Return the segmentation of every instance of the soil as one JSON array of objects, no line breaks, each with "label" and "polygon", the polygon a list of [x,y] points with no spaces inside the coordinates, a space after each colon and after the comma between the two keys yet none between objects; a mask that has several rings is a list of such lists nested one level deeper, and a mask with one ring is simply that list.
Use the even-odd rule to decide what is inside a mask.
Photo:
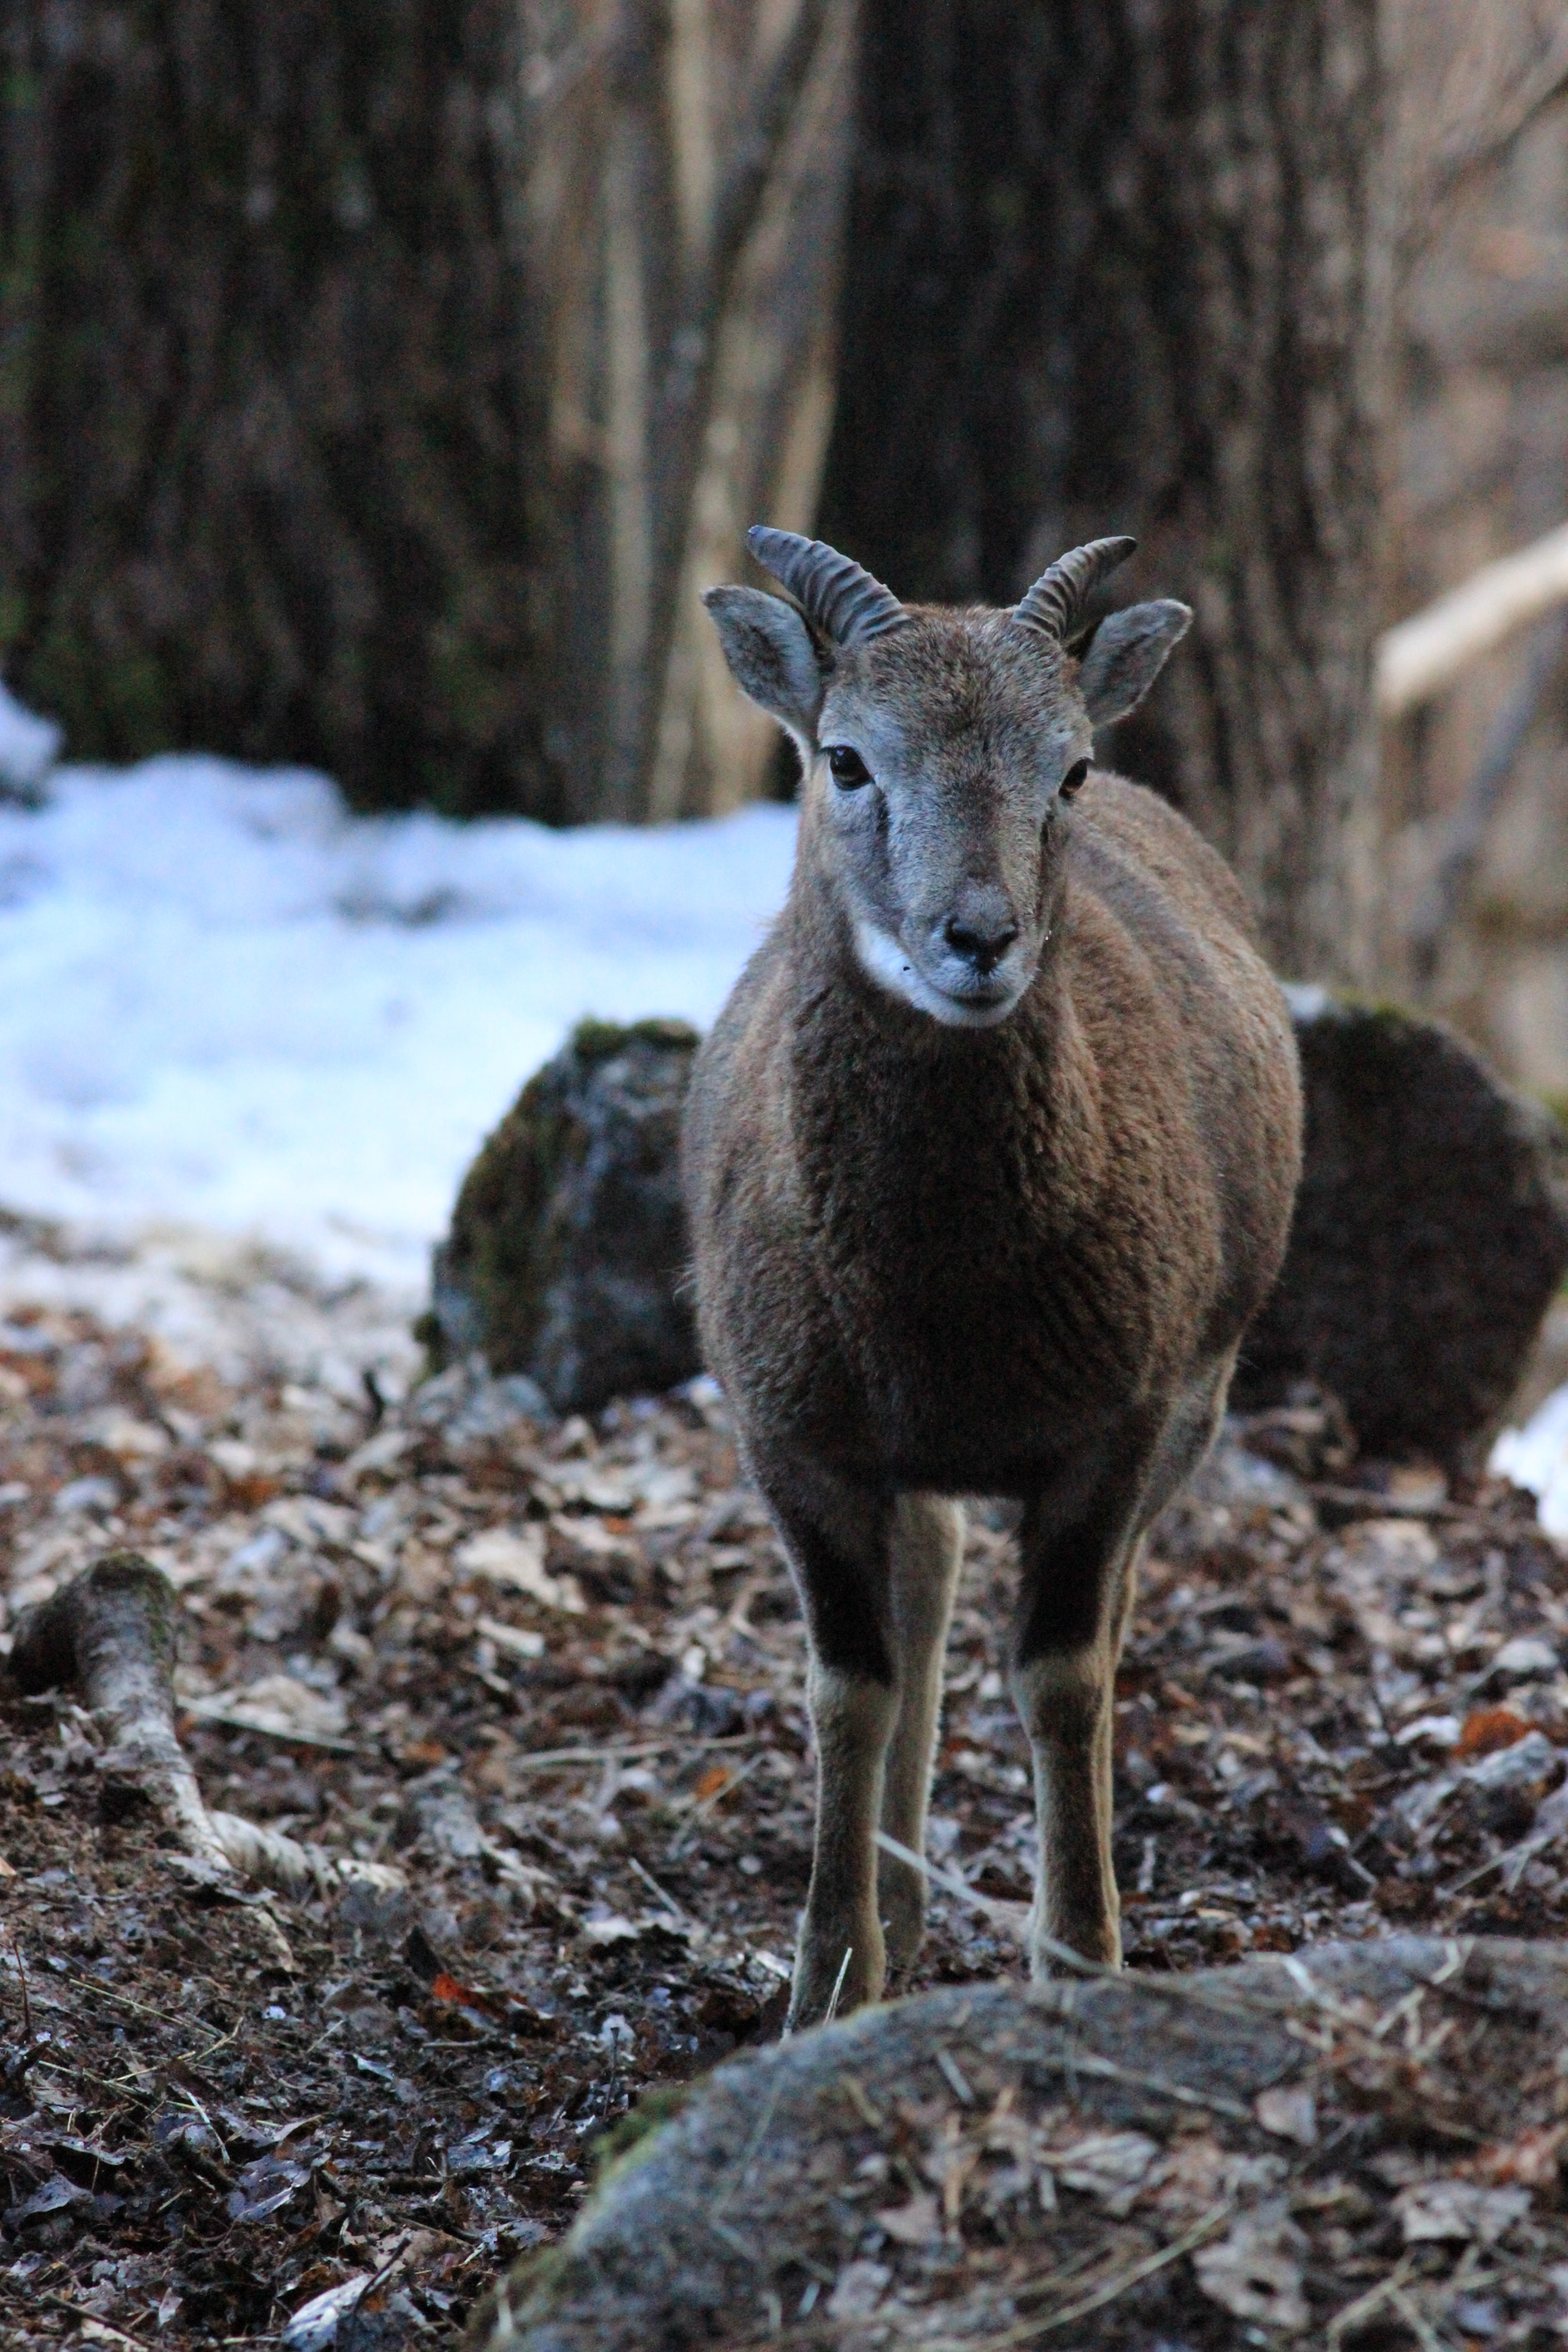
[{"label": "soil", "polygon": [[[450,2342],[499,2267],[568,2227],[627,2107],[777,2033],[809,1856],[813,1787],[797,1613],[783,1562],[709,1382],[549,1426],[519,1415],[513,1391],[459,1365],[422,1388],[349,1376],[363,1300],[309,1297],[315,1369],[277,1343],[277,1280],[255,1360],[174,1353],[150,1328],[113,1327],[12,1275],[0,1340],[0,1555],[12,1617],[109,1547],[135,1546],[168,1572],[182,1599],[181,1730],[208,1802],[401,1874],[290,1902],[216,1885],[127,1801],[72,1695],[6,1702],[0,1880],[0,2333],[8,2346],[261,2344],[332,2287],[373,2283],[335,2337],[351,2349]],[[1555,1937],[1565,1923],[1567,1563],[1514,1489],[1356,1461],[1330,1405],[1313,1399],[1240,1425],[1153,1543],[1118,1698],[1118,1859],[1129,1965],[1164,1972],[1398,1929]],[[1015,1975],[1034,1847],[1025,1746],[1002,1680],[1012,1552],[1005,1509],[974,1506],[933,1801],[931,1856],[988,1909],[942,1890],[912,1989]],[[331,2317],[295,2326],[300,2352],[328,2342]]]}]

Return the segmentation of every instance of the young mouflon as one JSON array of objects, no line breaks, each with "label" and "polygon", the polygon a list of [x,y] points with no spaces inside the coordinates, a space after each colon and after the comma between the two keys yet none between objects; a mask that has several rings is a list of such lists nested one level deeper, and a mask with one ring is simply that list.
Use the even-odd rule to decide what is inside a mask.
[{"label": "young mouflon", "polygon": [[1085,601],[1135,542],[1107,538],[1061,556],[1013,610],[913,608],[822,542],[757,528],[749,545],[791,597],[726,586],[706,595],[733,677],[795,738],[804,768],[798,852],[789,898],[699,1055],[687,1109],[683,1155],[703,1345],[792,1564],[807,1621],[819,1789],[814,1863],[790,2004],[795,2025],[879,1997],[888,1966],[910,1962],[923,1932],[924,1879],[876,1844],[878,1829],[921,1853],[965,1494],[1019,1504],[1020,1590],[1010,1641],[1011,1684],[1033,1750],[1040,1852],[1030,1960],[1044,1974],[1056,1947],[1114,1965],[1121,1937],[1110,1850],[1112,1686],[1142,1535],[1205,1453],[1222,1411],[1241,1335],[1279,1268],[1300,1164],[1300,1090],[1290,1022],[1229,870],[1164,801],[1091,763],[1092,732],[1136,706],[1192,617],[1180,603],[1142,604],[1083,628]]}]

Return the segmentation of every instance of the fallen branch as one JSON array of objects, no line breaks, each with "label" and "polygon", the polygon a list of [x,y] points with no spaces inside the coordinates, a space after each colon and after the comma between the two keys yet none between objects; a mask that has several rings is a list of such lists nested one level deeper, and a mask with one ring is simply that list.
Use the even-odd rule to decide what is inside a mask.
[{"label": "fallen branch", "polygon": [[[1001,2347],[1026,2344],[1032,2338],[1077,2321],[1101,2308],[1205,2242],[1233,2214],[1234,2205],[1227,2200],[1210,2209],[1181,2237],[1139,2263],[1122,2267],[1094,2289],[1056,2311],[1020,2323],[988,2338],[987,2352],[1001,2352]],[[930,2352],[971,2352],[971,2348],[952,2341],[931,2346]]]},{"label": "fallen branch", "polygon": [[76,1685],[110,1741],[100,1766],[141,1790],[174,1829],[184,1851],[226,1871],[232,1866],[174,1729],[174,1592],[167,1579],[139,1553],[110,1552],[53,1597],[24,1613],[17,1623],[9,1663],[12,1679],[25,1696]]},{"label": "fallen branch", "polygon": [[1424,213],[1429,217],[1465,183],[1499,163],[1530,125],[1568,89],[1568,26],[1560,26],[1545,52],[1522,77],[1493,119],[1474,134],[1455,142],[1438,153],[1428,178]]},{"label": "fallen branch", "polygon": [[1484,566],[1463,583],[1381,635],[1375,653],[1375,697],[1380,716],[1397,719],[1443,689],[1461,669],[1500,644],[1520,627],[1568,601],[1568,527],[1565,523],[1516,553]]},{"label": "fallen branch", "polygon": [[1514,774],[1520,758],[1562,667],[1565,626],[1560,614],[1541,625],[1521,682],[1491,728],[1479,761],[1459,802],[1445,824],[1442,851],[1430,884],[1410,926],[1410,942],[1417,970],[1427,983],[1435,977],[1438,955],[1472,887],[1491,821]]},{"label": "fallen branch", "polygon": [[[405,1884],[400,1871],[335,1855],[225,1811],[209,1812],[174,1728],[175,1594],[167,1578],[139,1553],[122,1550],[106,1555],[68,1586],[18,1619],[9,1661],[10,1679],[23,1695],[37,1695],[54,1687],[77,1687],[108,1740],[99,1758],[100,1770],[139,1791],[169,1825],[184,1853],[216,1883],[242,1874],[260,1887],[294,1895],[357,1879],[389,1888]],[[285,1966],[293,1966],[283,1930],[269,1911],[262,1910],[268,1935]]]}]

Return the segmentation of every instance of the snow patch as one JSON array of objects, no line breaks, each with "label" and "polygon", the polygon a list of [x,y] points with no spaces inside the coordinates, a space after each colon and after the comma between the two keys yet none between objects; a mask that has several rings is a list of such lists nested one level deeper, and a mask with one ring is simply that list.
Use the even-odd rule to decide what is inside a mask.
[{"label": "snow patch", "polygon": [[58,725],[27,711],[0,681],[0,784],[26,796],[35,792],[58,756],[63,736]]},{"label": "snow patch", "polygon": [[1494,1475],[1504,1476],[1538,1497],[1538,1518],[1543,1529],[1556,1539],[1568,1540],[1568,1385],[1551,1393],[1522,1428],[1502,1432],[1492,1449],[1488,1466]]},{"label": "snow patch", "polygon": [[[559,833],[520,819],[454,824],[426,814],[356,819],[324,777],[179,754],[125,769],[56,768],[45,806],[0,805],[0,1201],[12,1209],[121,1234],[149,1223],[247,1235],[301,1252],[325,1273],[417,1287],[475,1146],[576,1020],[675,1015],[706,1027],[784,895],[795,845],[794,811],[763,804],[723,819],[649,829],[602,826]],[[0,700],[0,774],[46,767],[58,737],[6,698]]]}]

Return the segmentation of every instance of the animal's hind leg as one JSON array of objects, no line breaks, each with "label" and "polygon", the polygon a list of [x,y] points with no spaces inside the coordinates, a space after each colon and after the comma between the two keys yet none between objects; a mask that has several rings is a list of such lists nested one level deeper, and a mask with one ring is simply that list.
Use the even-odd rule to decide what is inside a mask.
[{"label": "animal's hind leg", "polygon": [[1050,1974],[1053,1943],[1110,1966],[1121,1964],[1120,1908],[1111,1858],[1113,1696],[1115,1671],[1132,1591],[1132,1572],[1142,1536],[1142,1478],[1103,1492],[1068,1525],[1047,1526],[1035,1507],[1026,1509],[1021,1535],[1025,1587],[1014,1643],[1012,1687],[1033,1751],[1040,1858],[1029,1936],[1032,1974]]},{"label": "animal's hind leg", "polygon": [[[896,1503],[891,1540],[890,1602],[899,1712],[885,1770],[882,1825],[889,1835],[923,1857],[929,1790],[940,1710],[943,1654],[963,1554],[963,1521],[961,1507],[934,1496],[905,1494]],[[883,1851],[879,1859],[878,1897],[889,1966],[908,1967],[918,1951],[924,1930],[926,1884],[923,1874]]]},{"label": "animal's hind leg", "polygon": [[1231,1354],[1197,1375],[1151,1440],[1129,1449],[1124,1464],[1070,1518],[1051,1521],[1037,1505],[1026,1508],[1021,1536],[1024,1589],[1014,1648],[1013,1686],[1033,1749],[1041,1864],[1031,1921],[1031,1967],[1037,1977],[1050,1972],[1052,1942],[1112,1966],[1121,1964],[1120,1906],[1111,1858],[1114,1677],[1132,1600],[1144,1531],[1201,1460],[1218,1423],[1234,1358]]},{"label": "animal's hind leg", "polygon": [[1207,1454],[1220,1426],[1237,1351],[1234,1348],[1195,1377],[1169,1416],[1145,1481],[1142,1515],[1143,1525],[1150,1525],[1175,1496]]}]

